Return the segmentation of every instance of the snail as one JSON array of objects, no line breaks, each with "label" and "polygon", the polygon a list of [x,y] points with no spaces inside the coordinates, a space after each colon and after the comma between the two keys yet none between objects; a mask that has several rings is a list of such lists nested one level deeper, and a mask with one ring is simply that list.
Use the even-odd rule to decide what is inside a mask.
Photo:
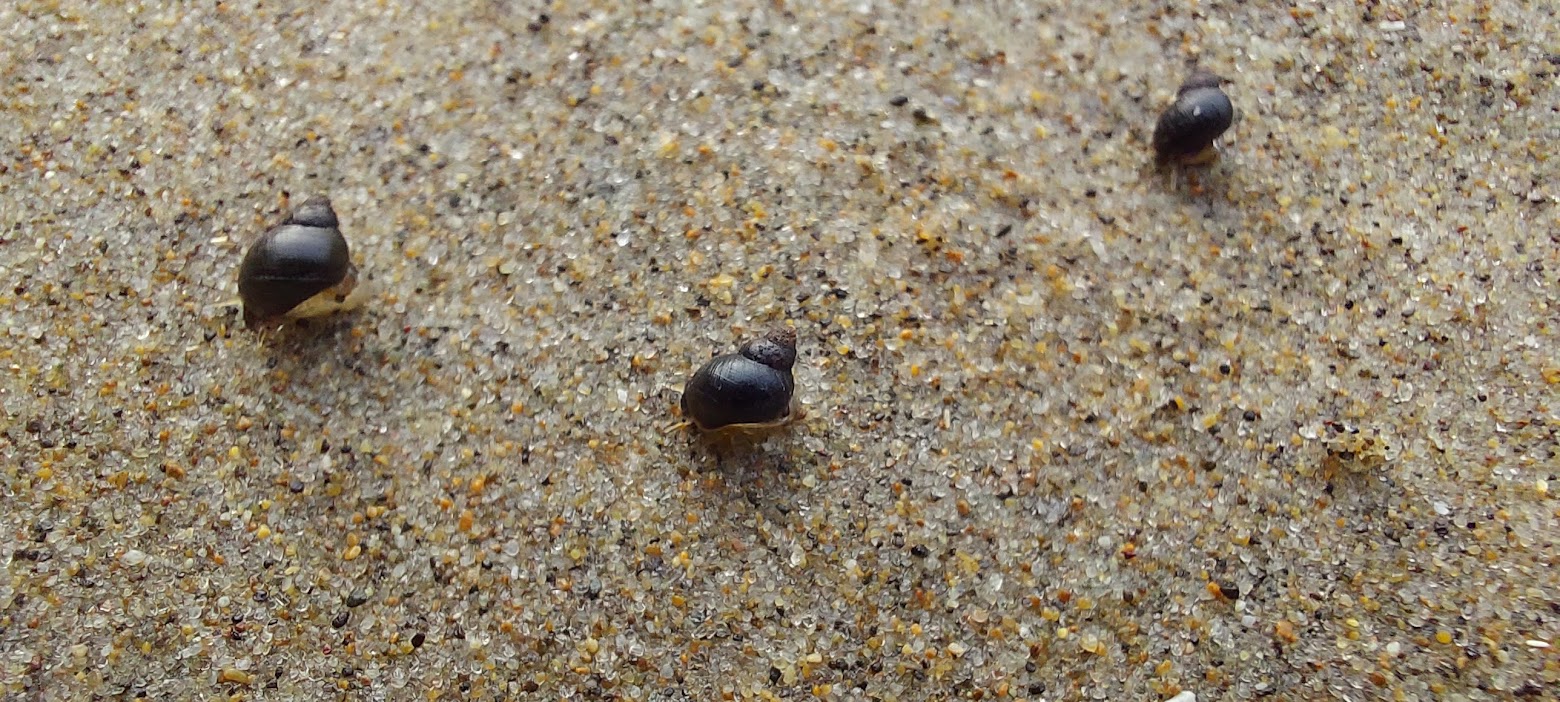
[{"label": "snail", "polygon": [[356,267],[352,264],[348,245],[339,228],[339,222],[328,198],[318,195],[302,203],[287,220],[263,234],[248,250],[239,267],[238,283],[245,324],[252,329],[277,320],[315,317],[355,307],[360,298]]},{"label": "snail", "polygon": [[799,419],[804,414],[794,395],[795,386],[792,371],[796,358],[796,332],[788,327],[780,327],[743,344],[737,352],[718,356],[708,361],[689,378],[682,394],[681,407],[684,418],[700,431],[733,430],[757,430],[783,426]]},{"label": "snail", "polygon": [[1183,163],[1202,163],[1212,159],[1214,154],[1211,150],[1214,141],[1232,125],[1235,117],[1235,108],[1220,86],[1228,81],[1208,71],[1196,71],[1182,83],[1178,90],[1176,100],[1159,118],[1152,139],[1153,149],[1161,162],[1174,160]]}]

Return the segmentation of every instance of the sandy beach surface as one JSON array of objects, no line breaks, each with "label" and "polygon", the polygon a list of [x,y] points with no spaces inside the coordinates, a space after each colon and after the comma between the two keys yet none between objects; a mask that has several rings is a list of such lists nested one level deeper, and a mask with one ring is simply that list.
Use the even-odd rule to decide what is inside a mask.
[{"label": "sandy beach surface", "polygon": [[[0,5],[0,699],[13,700],[1167,700],[1555,700],[1560,689],[1560,159],[1560,6],[1542,2],[955,2],[328,0],[317,2],[11,1]],[[240,323],[235,272],[248,244],[311,195],[331,197],[371,299],[359,310],[257,334]],[[675,428],[683,382],[698,365],[777,324],[796,329],[802,422],[753,441],[706,440]],[[1205,168],[1158,168],[1148,146],[1155,120],[1195,65],[1222,74],[1241,117]]]}]

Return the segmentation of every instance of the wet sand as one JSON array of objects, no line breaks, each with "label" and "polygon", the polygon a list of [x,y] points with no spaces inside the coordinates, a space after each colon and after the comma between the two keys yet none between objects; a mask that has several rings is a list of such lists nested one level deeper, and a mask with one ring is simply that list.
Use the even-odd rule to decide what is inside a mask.
[{"label": "wet sand", "polygon": [[[1559,17],[1542,3],[1062,3],[530,2],[109,3],[21,1],[0,7],[0,271],[0,689],[4,699],[1032,700],[1518,700],[1551,698],[1560,680],[1560,571],[1556,567],[1560,425]],[[261,335],[240,328],[235,275],[246,245],[314,194],[330,196],[373,297],[361,310]],[[796,327],[803,422],[754,443],[713,443],[673,430],[682,382],[700,363],[779,323]],[[1241,118],[1208,168],[1156,169],[1148,145],[1154,122],[1194,64],[1224,75]]]}]

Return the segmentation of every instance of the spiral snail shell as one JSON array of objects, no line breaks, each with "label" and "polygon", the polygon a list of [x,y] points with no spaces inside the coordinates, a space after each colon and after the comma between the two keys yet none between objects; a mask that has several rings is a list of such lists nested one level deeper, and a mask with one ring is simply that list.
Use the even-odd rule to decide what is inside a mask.
[{"label": "spiral snail shell", "polygon": [[268,230],[250,247],[239,266],[238,283],[245,324],[253,329],[283,318],[303,318],[323,315],[349,307],[349,297],[357,286],[356,269],[350,259],[349,247],[339,228],[339,222],[328,198],[317,196],[302,203],[285,222]]},{"label": "spiral snail shell", "polygon": [[1206,71],[1196,71],[1179,86],[1175,102],[1161,114],[1151,140],[1158,160],[1194,163],[1209,159],[1211,145],[1234,123],[1235,108],[1220,86],[1227,81],[1217,75]]},{"label": "spiral snail shell", "polygon": [[745,343],[734,353],[717,356],[700,367],[687,381],[681,402],[683,416],[702,432],[729,429],[758,429],[776,427],[790,423],[801,416],[801,408],[794,395],[795,386],[792,371],[796,358],[796,335],[793,329],[782,327]]}]

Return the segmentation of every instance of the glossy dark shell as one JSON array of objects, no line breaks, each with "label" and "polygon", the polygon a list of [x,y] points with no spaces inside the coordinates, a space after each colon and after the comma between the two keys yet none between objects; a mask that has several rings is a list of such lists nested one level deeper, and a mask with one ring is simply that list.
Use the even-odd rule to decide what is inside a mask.
[{"label": "glossy dark shell", "polygon": [[784,329],[747,343],[736,353],[719,356],[706,363],[687,382],[682,397],[682,414],[702,430],[713,430],[734,425],[761,425],[781,422],[791,414],[794,385],[792,370],[796,358],[794,330]]},{"label": "glossy dark shell", "polygon": [[1180,88],[1175,102],[1160,116],[1153,135],[1153,147],[1158,158],[1162,160],[1191,157],[1204,151],[1233,124],[1235,114],[1233,104],[1219,86],[1222,81],[1219,77],[1206,73],[1198,73],[1189,78]]},{"label": "glossy dark shell", "polygon": [[352,268],[348,244],[337,226],[335,214],[326,200],[314,199],[303,204],[287,222],[266,232],[247,252],[239,268],[238,284],[246,322],[250,325],[284,315],[302,303],[344,281]]}]

